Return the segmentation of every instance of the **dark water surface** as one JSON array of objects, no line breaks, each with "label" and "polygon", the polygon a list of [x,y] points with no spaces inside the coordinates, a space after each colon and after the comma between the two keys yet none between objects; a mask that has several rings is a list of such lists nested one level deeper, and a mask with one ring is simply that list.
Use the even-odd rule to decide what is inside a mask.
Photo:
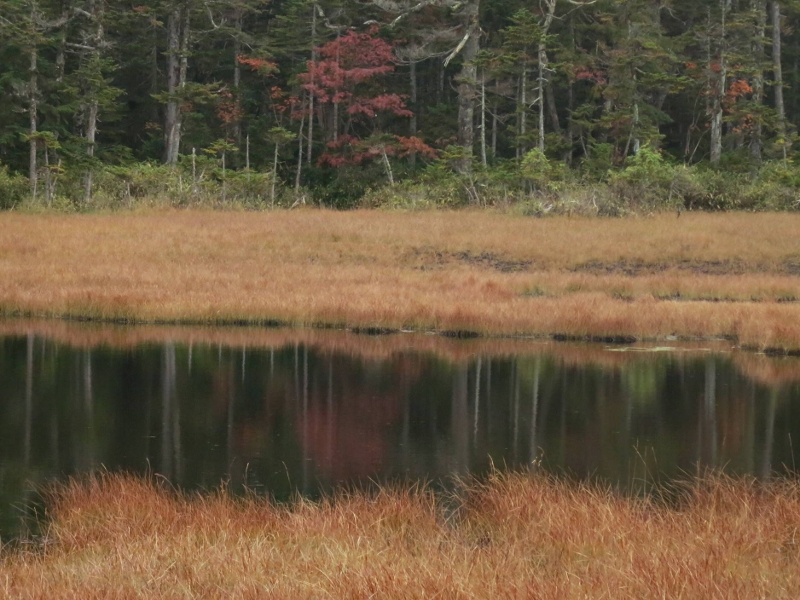
[{"label": "dark water surface", "polygon": [[81,326],[71,326],[70,333],[53,337],[34,329],[0,337],[0,535],[13,535],[30,512],[37,485],[99,468],[157,472],[185,489],[212,488],[227,480],[239,490],[244,484],[282,499],[298,491],[314,497],[342,483],[403,480],[446,480],[450,474],[484,473],[492,467],[526,468],[535,461],[547,469],[577,477],[598,477],[630,490],[648,481],[685,477],[706,466],[760,477],[794,468],[794,444],[800,444],[800,360],[697,348],[651,349],[522,342],[509,345],[451,341],[432,344],[429,336],[397,335],[385,340],[332,331],[319,341],[287,332],[276,343],[257,341],[233,345],[205,340],[116,342],[84,335]]}]

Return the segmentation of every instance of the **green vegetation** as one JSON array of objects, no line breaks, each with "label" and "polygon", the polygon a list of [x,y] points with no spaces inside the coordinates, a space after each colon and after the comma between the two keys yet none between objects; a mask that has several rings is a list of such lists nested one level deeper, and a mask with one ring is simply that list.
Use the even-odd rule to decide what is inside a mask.
[{"label": "green vegetation", "polygon": [[132,5],[113,0],[0,0],[0,202],[0,209],[41,208],[84,210],[145,205],[266,207],[311,204],[337,208],[372,207],[508,206],[527,214],[576,213],[612,215],[670,210],[796,210],[800,189],[795,123],[800,115],[800,71],[786,67],[800,61],[800,12],[794,2],[672,2],[668,6],[642,2],[544,0],[535,7],[522,0],[428,0],[418,3],[341,0],[237,1],[151,0]]}]

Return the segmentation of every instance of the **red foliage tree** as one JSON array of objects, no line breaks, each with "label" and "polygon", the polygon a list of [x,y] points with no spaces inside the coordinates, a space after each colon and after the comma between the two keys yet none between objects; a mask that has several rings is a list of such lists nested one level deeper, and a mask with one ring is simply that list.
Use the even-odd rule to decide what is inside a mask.
[{"label": "red foliage tree", "polygon": [[[394,71],[394,49],[389,43],[376,37],[377,29],[373,28],[364,33],[350,31],[335,40],[329,42],[318,49],[319,60],[307,62],[307,72],[299,75],[303,88],[313,94],[318,106],[331,105],[333,114],[333,131],[325,153],[318,159],[318,164],[336,167],[346,164],[358,164],[385,155],[402,155],[406,148],[434,157],[434,151],[418,138],[400,138],[394,135],[390,143],[382,143],[379,148],[363,137],[374,137],[380,129],[378,121],[380,113],[402,117],[410,117],[414,114],[408,109],[401,94],[385,93],[374,79]],[[339,116],[347,116],[344,133],[339,134]]]}]

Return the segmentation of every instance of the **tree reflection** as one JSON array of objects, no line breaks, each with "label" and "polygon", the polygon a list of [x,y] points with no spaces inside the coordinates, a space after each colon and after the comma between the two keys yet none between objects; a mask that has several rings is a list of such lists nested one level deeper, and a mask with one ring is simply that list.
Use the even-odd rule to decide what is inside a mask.
[{"label": "tree reflection", "polygon": [[452,474],[481,473],[492,467],[532,468],[536,465],[577,477],[599,477],[625,487],[642,474],[668,479],[711,466],[766,477],[784,465],[794,465],[789,437],[800,429],[800,390],[786,382],[765,386],[763,373],[788,372],[788,362],[748,363],[744,370],[728,355],[641,354],[623,358],[609,353],[609,360],[575,360],[576,353],[539,352],[532,356],[468,355],[453,361],[410,348],[377,359],[298,343],[266,348],[168,342],[119,350],[108,347],[74,348],[29,336],[0,339],[0,393],[6,401],[0,405],[0,473],[15,473],[17,484],[3,478],[0,503],[24,489],[22,482],[82,472],[98,467],[154,470],[181,486],[214,486],[224,479],[234,485],[247,484],[284,498],[297,489],[313,495],[340,483],[401,478],[438,479]]}]

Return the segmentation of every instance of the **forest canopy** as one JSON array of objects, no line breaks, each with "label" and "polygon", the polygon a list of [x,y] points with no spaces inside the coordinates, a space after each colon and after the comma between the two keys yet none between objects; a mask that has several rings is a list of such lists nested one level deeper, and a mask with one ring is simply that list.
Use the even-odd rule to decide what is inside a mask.
[{"label": "forest canopy", "polygon": [[800,195],[800,170],[795,166],[800,70],[800,40],[794,26],[800,12],[795,1],[733,0],[538,0],[359,0],[148,0],[128,4],[116,0],[0,0],[0,209],[27,204],[68,208],[130,205],[142,199],[178,204],[234,202],[255,207],[316,203],[334,207],[518,203],[533,214],[590,209],[605,215],[640,209],[795,209]]}]

